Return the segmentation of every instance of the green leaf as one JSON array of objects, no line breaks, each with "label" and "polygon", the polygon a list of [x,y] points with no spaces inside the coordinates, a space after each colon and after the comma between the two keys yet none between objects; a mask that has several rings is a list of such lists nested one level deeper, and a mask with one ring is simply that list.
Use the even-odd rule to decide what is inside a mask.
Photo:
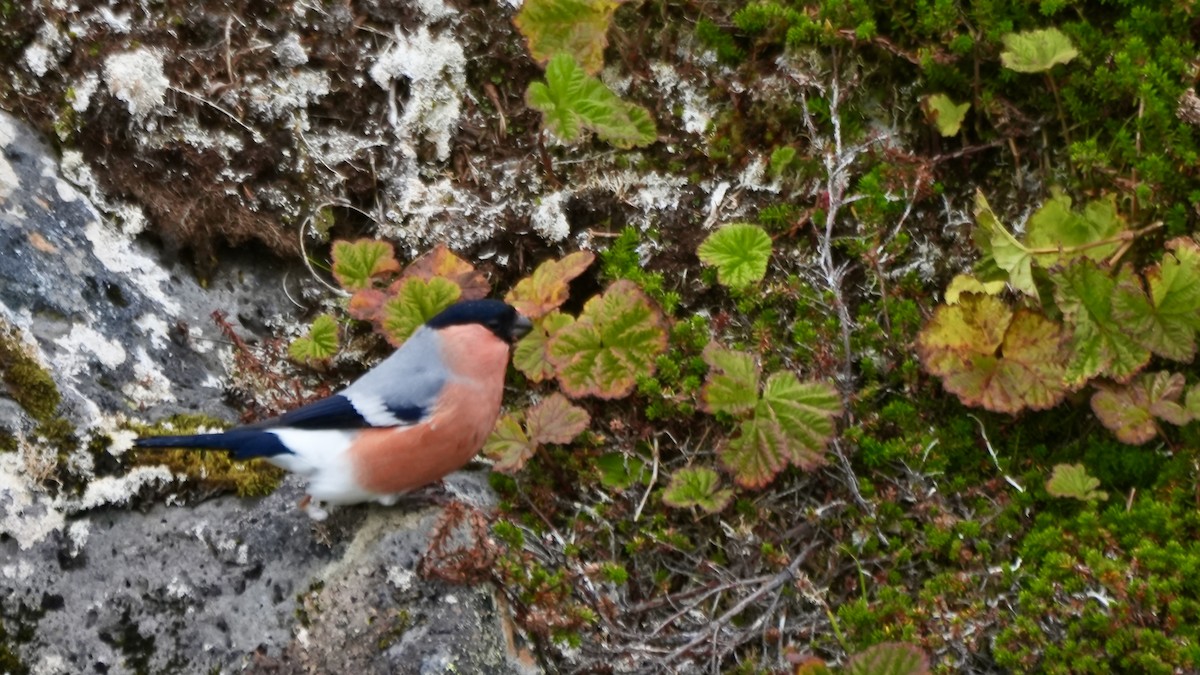
[{"label": "green leaf", "polygon": [[613,14],[619,3],[608,0],[526,0],[514,21],[518,29],[527,39],[530,52],[538,62],[544,64],[557,54],[566,53],[582,64],[585,71],[590,74],[598,73],[603,65],[603,52],[607,43],[606,34]]},{"label": "green leaf", "polygon": [[772,243],[770,237],[760,226],[744,223],[733,223],[725,226],[709,235],[699,247],[698,254],[701,261],[717,268],[718,282],[729,287],[739,289],[761,280],[765,276],[768,260],[772,251]]},{"label": "green leaf", "polygon": [[539,319],[536,319],[532,330],[516,343],[513,355],[513,365],[531,381],[536,383],[553,377],[556,372],[553,365],[548,359],[547,348],[550,339],[561,329],[574,321],[575,318],[557,311],[553,311]]},{"label": "green leaf", "polygon": [[942,137],[951,137],[958,134],[966,114],[970,107],[970,103],[955,104],[947,95],[940,93],[924,97],[922,104],[927,118],[932,121]]},{"label": "green leaf", "polygon": [[[1024,245],[1033,250],[1060,249],[1053,253],[1034,253],[1034,260],[1045,269],[1083,257],[1101,262],[1116,252],[1121,245],[1120,235],[1128,229],[1116,209],[1114,197],[1089,202],[1082,212],[1071,211],[1071,198],[1058,190],[1029,218]],[[1105,240],[1113,240],[1109,243],[1096,245]]]},{"label": "green leaf", "polygon": [[616,147],[625,149],[649,145],[657,139],[657,132],[648,111],[636,105],[621,100],[598,79],[587,74],[569,54],[562,53],[554,57],[547,66],[545,83],[535,82],[530,84],[526,97],[528,104],[543,113],[543,126],[566,143],[576,143],[584,129],[594,131],[600,139]]},{"label": "green leaf", "polygon": [[996,217],[982,191],[976,190],[975,211],[977,227],[974,236],[977,246],[986,259],[993,260],[997,266],[1007,274],[1009,283],[1014,289],[1037,299],[1038,293],[1032,277],[1032,255],[1024,245],[1020,243]]},{"label": "green leaf", "polygon": [[714,343],[706,347],[702,356],[711,368],[701,394],[707,411],[714,413],[740,414],[752,410],[758,401],[759,378],[760,372],[752,354],[724,349]]},{"label": "green leaf", "polygon": [[676,508],[686,509],[696,507],[710,514],[718,513],[728,505],[733,496],[732,490],[719,488],[720,480],[718,473],[712,469],[701,467],[689,467],[677,470],[672,476],[662,496],[664,504]]},{"label": "green leaf", "polygon": [[896,642],[887,642],[875,645],[851,657],[844,667],[843,672],[847,675],[926,675],[930,672],[928,659],[924,652],[915,646]]},{"label": "green leaf", "polygon": [[526,431],[531,441],[536,444],[550,443],[565,444],[572,442],[590,424],[590,417],[584,409],[570,403],[566,397],[557,392],[552,394],[527,410],[525,414]]},{"label": "green leaf", "polygon": [[512,474],[522,469],[534,453],[536,446],[529,438],[522,426],[519,415],[508,414],[501,417],[483,447],[482,452],[494,462],[493,469],[500,472]]},{"label": "green leaf", "polygon": [[1156,419],[1162,419],[1176,425],[1186,424],[1193,419],[1192,414],[1180,401],[1186,381],[1181,374],[1164,372],[1144,374],[1127,385],[1099,384],[1091,399],[1091,406],[1098,419],[1123,443],[1138,445],[1151,440],[1158,435],[1159,429]]},{"label": "green leaf", "polygon": [[1166,243],[1169,252],[1157,266],[1145,272],[1148,294],[1132,276],[1118,280],[1113,298],[1113,317],[1140,345],[1161,356],[1183,362],[1191,361],[1196,352],[1195,333],[1200,324],[1200,248],[1191,239],[1179,238]]},{"label": "green leaf", "polygon": [[337,320],[332,316],[325,313],[316,318],[310,327],[307,335],[294,339],[289,347],[289,355],[293,360],[304,363],[326,361],[336,354],[339,344]]},{"label": "green leaf", "polygon": [[354,291],[371,287],[373,278],[389,273],[399,272],[400,267],[395,259],[393,245],[383,241],[368,239],[362,239],[352,242],[343,240],[335,241],[332,248],[333,265],[332,270],[334,277],[344,289]]},{"label": "green leaf", "polygon": [[549,341],[547,355],[557,372],[563,391],[574,398],[589,395],[610,399],[625,396],[633,390],[637,377],[654,375],[656,367],[655,359],[666,347],[666,333],[661,315],[641,290],[630,280],[615,281],[602,295],[590,299],[575,322],[560,329]]},{"label": "green leaf", "polygon": [[982,281],[971,275],[958,274],[951,281],[943,293],[946,303],[950,305],[957,304],[960,296],[965,293],[973,293],[990,295],[994,296],[1000,294],[1005,288],[1007,284],[1003,281]]},{"label": "green leaf", "polygon": [[1104,376],[1120,382],[1127,381],[1149,362],[1150,352],[1139,345],[1129,334],[1128,327],[1115,320],[1112,311],[1112,300],[1118,283],[1136,283],[1129,268],[1123,267],[1115,279],[1091,260],[1081,259],[1051,276],[1056,288],[1056,302],[1071,333],[1070,361],[1065,372],[1065,380],[1074,387],[1081,386],[1093,377]]},{"label": "green leaf", "polygon": [[379,313],[380,329],[385,338],[394,346],[399,346],[421,325],[458,300],[461,290],[457,283],[438,276],[428,280],[411,277],[399,282],[395,294],[383,303]]},{"label": "green leaf", "polygon": [[578,251],[558,260],[549,260],[540,264],[530,276],[520,280],[504,299],[523,315],[532,319],[536,319],[560,307],[567,300],[569,283],[583,273],[594,261],[595,255],[588,251]]},{"label": "green leaf", "polygon": [[628,456],[619,452],[603,454],[596,461],[596,467],[599,473],[601,484],[610,489],[617,490],[625,490],[637,483],[644,483],[647,479],[647,471],[644,461],[634,456]]},{"label": "green leaf", "polygon": [[1053,469],[1051,477],[1046,481],[1045,488],[1051,496],[1072,498],[1084,501],[1107,500],[1108,495],[1105,491],[1097,490],[1100,484],[1099,480],[1089,475],[1083,464],[1056,464]]},{"label": "green leaf", "polygon": [[736,482],[744,487],[761,488],[768,484],[789,463],[807,471],[825,463],[824,450],[834,431],[834,420],[842,411],[840,397],[832,385],[821,382],[800,382],[792,372],[777,372],[768,377],[762,396],[755,405],[753,416],[739,424],[739,434],[718,451],[723,464],[733,473]]},{"label": "green leaf", "polygon": [[1001,62],[1003,66],[1018,72],[1033,73],[1048,71],[1055,65],[1068,63],[1078,55],[1069,37],[1056,28],[1048,28],[1008,34],[1001,37],[1006,49],[1001,53]]},{"label": "green leaf", "polygon": [[926,371],[941,378],[945,389],[959,397],[965,405],[982,407],[997,412],[1015,413],[1025,409],[1048,409],[1060,402],[1070,388],[1064,379],[1067,355],[1062,327],[1042,315],[1023,309],[1014,312],[997,297],[964,293],[956,305],[938,307],[932,319],[918,335],[917,352]]}]

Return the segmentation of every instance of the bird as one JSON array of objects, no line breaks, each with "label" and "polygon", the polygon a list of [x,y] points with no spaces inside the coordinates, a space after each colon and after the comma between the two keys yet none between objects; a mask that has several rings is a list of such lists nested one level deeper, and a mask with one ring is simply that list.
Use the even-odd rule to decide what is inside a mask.
[{"label": "bird", "polygon": [[339,392],[267,420],[216,433],[140,437],[134,447],[213,449],[228,451],[237,461],[259,458],[306,478],[306,494],[300,505],[314,520],[322,520],[329,514],[320,504],[335,506],[375,501],[391,506],[402,495],[438,481],[469,462],[481,448],[499,416],[510,347],[532,329],[532,322],[507,303],[489,298],[454,303],[424,323],[391,355]]}]

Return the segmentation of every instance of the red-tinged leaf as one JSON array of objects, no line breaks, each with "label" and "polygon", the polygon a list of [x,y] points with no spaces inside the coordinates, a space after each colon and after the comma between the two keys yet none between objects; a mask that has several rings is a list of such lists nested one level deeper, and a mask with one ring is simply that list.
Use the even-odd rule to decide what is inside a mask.
[{"label": "red-tinged leaf", "polygon": [[352,242],[341,240],[334,242],[332,249],[333,264],[332,271],[335,278],[344,289],[352,291],[369,288],[375,278],[390,273],[399,272],[400,267],[395,258],[394,250],[391,244],[380,240],[362,239]]},{"label": "red-tinged leaf", "polygon": [[594,254],[589,251],[578,251],[558,260],[547,261],[538,266],[530,277],[521,280],[507,295],[505,300],[525,316],[534,319],[545,315],[561,306],[568,296],[569,282],[579,276],[591,265],[595,258]]},{"label": "red-tinged leaf", "polygon": [[465,260],[451,252],[445,244],[438,245],[414,261],[404,270],[403,278],[413,277],[427,281],[435,277],[445,278],[457,284],[461,290],[460,300],[473,300],[485,298],[490,294],[490,284],[485,275]]},{"label": "red-tinged leaf", "polygon": [[512,415],[503,415],[483,446],[483,454],[494,461],[493,470],[511,474],[521,470],[533,455],[536,447],[522,428],[519,417]]},{"label": "red-tinged leaf", "polygon": [[842,414],[842,403],[837,389],[827,382],[801,382],[793,372],[776,372],[767,379],[761,400],[755,410],[755,416],[771,420],[777,424],[785,440],[785,452],[790,463],[806,471],[826,463],[824,455],[825,449],[835,430],[835,420]]},{"label": "red-tinged leaf", "polygon": [[379,314],[379,330],[392,345],[399,346],[421,325],[455,302],[459,298],[460,289],[455,283],[440,277],[424,280],[410,277],[399,282],[395,288],[395,295],[384,302]]},{"label": "red-tinged leaf", "polygon": [[655,359],[666,347],[667,337],[662,316],[636,284],[627,280],[619,280],[611,285],[602,295],[589,299],[576,322],[562,328],[549,341],[547,352],[550,361],[556,369],[563,391],[574,398],[589,395],[610,399],[624,396],[633,390],[637,377],[641,375],[652,376],[656,369]]},{"label": "red-tinged leaf", "polygon": [[1117,322],[1142,346],[1163,357],[1183,362],[1191,361],[1196,351],[1195,334],[1200,325],[1200,248],[1192,239],[1178,238],[1167,243],[1167,247],[1171,252],[1159,264],[1145,272],[1146,290],[1134,279],[1126,279],[1118,282],[1112,300],[1112,313]]},{"label": "red-tinged leaf", "polygon": [[570,403],[566,397],[556,392],[527,410],[525,416],[528,435],[534,444],[549,443],[564,444],[572,442],[590,423],[590,417],[584,409]]},{"label": "red-tinged leaf", "polygon": [[364,321],[375,322],[384,303],[388,298],[387,294],[377,289],[361,289],[353,294],[348,303],[347,311],[353,318]]},{"label": "red-tinged leaf", "polygon": [[769,419],[756,416],[742,422],[739,429],[739,435],[728,442],[719,452],[720,461],[731,473],[738,484],[748,488],[757,489],[767,486],[781,470],[786,467],[789,459],[787,440],[778,424]]},{"label": "red-tinged leaf", "polygon": [[1177,425],[1184,425],[1193,419],[1191,412],[1179,401],[1184,392],[1185,380],[1181,374],[1165,372],[1146,373],[1126,385],[1099,384],[1091,400],[1091,406],[1098,419],[1121,441],[1133,445],[1138,445],[1151,440],[1158,435],[1159,428],[1156,420],[1161,419]]},{"label": "red-tinged leaf", "polygon": [[513,355],[513,365],[532,382],[539,382],[554,377],[556,371],[548,358],[546,351],[550,338],[562,328],[574,322],[575,318],[555,310],[541,318],[534,320],[534,328],[516,344]]}]

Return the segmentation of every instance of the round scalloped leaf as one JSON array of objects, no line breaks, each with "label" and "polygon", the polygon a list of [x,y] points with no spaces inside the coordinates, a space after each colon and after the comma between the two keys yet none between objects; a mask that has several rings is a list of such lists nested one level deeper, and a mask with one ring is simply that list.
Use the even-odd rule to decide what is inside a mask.
[{"label": "round scalloped leaf", "polygon": [[443,277],[457,284],[461,290],[460,300],[475,300],[487,297],[490,292],[490,284],[485,275],[465,260],[451,252],[445,244],[439,243],[438,245],[412,262],[404,271],[402,278],[412,277],[427,280],[437,277]]},{"label": "round scalloped leaf", "polygon": [[483,454],[494,461],[493,469],[505,473],[515,473],[523,468],[533,454],[536,448],[535,444],[531,441],[522,427],[519,416],[510,415],[502,416],[485,443],[482,450]]},{"label": "round scalloped leaf", "polygon": [[506,295],[505,300],[525,316],[534,319],[541,317],[560,307],[568,297],[569,283],[583,273],[594,262],[595,256],[591,251],[578,251],[558,260],[551,260],[541,263],[530,276],[520,280],[512,290]]},{"label": "round scalloped leaf", "polygon": [[661,315],[644,293],[630,280],[618,280],[601,295],[590,299],[575,322],[559,330],[549,341],[547,354],[556,371],[564,393],[575,398],[588,395],[609,399],[625,396],[633,390],[637,376],[652,376],[656,370],[655,358],[665,349],[667,338]]},{"label": "round scalloped leaf", "polygon": [[785,439],[785,450],[790,463],[804,470],[810,470],[825,463],[824,451],[835,430],[835,419],[842,414],[842,405],[838,391],[832,384],[825,382],[801,382],[793,372],[777,372],[768,377],[761,399],[755,411],[755,416],[767,418],[776,422]]},{"label": "round scalloped leaf", "polygon": [[[1114,196],[1089,202],[1081,212],[1073,211],[1071,198],[1056,189],[1052,195],[1030,218],[1026,226],[1025,245],[1032,249],[1055,252],[1049,253],[1034,253],[1034,259],[1042,268],[1050,268],[1080,258],[1089,258],[1096,261],[1103,261],[1116,252],[1121,245],[1120,235],[1127,230],[1126,223],[1117,211]],[[1103,240],[1111,243],[1099,244]]]},{"label": "round scalloped leaf", "polygon": [[719,283],[731,288],[741,289],[764,278],[772,248],[770,236],[759,226],[746,223],[734,223],[722,227],[708,236],[699,246],[698,255],[701,261],[716,268]]},{"label": "round scalloped leaf", "polygon": [[1089,475],[1083,464],[1056,464],[1053,469],[1052,474],[1045,484],[1046,492],[1052,496],[1074,498],[1082,501],[1107,500],[1108,494],[1104,491],[1096,489],[1100,486],[1099,480]]},{"label": "round scalloped leaf", "polygon": [[589,426],[591,416],[582,408],[574,405],[564,396],[557,392],[552,394],[527,410],[525,416],[527,433],[533,443],[538,444],[545,443],[566,444],[571,442]]},{"label": "round scalloped leaf", "polygon": [[711,413],[722,412],[732,414],[739,414],[753,409],[758,400],[759,379],[760,375],[759,368],[753,355],[746,352],[727,350],[714,343],[704,348],[703,357],[710,368],[702,393],[705,409]]},{"label": "round scalloped leaf", "polygon": [[939,306],[929,322],[917,336],[917,352],[926,371],[943,378],[962,371],[973,356],[980,355],[989,356],[995,354],[1012,319],[1012,310],[998,297],[969,293],[963,293],[956,304]]},{"label": "round scalloped leaf", "polygon": [[380,331],[392,345],[399,346],[421,325],[458,300],[461,290],[457,284],[445,278],[437,277],[427,280],[410,277],[399,282],[395,294],[383,303],[378,316]]},{"label": "round scalloped leaf", "polygon": [[720,487],[720,477],[716,471],[703,467],[688,467],[677,470],[672,476],[662,496],[664,504],[676,508],[686,509],[695,507],[712,514],[722,511],[733,498],[732,490]]},{"label": "round scalloped leaf", "polygon": [[352,242],[343,240],[335,241],[332,248],[333,265],[332,272],[335,278],[344,289],[354,291],[370,287],[374,278],[385,274],[399,272],[401,268],[395,258],[393,246],[385,241],[369,239],[362,239]]},{"label": "round scalloped leaf", "polygon": [[1054,65],[1067,63],[1075,58],[1078,54],[1069,37],[1057,28],[1047,28],[1007,34],[1001,37],[1005,47],[1001,55],[1001,62],[1003,66],[1015,71],[1025,73],[1036,73],[1050,70]]},{"label": "round scalloped leaf", "polygon": [[327,314],[322,314],[313,321],[306,336],[296,338],[289,347],[289,355],[293,360],[304,363],[327,361],[335,355],[339,345],[337,320],[332,316]]}]

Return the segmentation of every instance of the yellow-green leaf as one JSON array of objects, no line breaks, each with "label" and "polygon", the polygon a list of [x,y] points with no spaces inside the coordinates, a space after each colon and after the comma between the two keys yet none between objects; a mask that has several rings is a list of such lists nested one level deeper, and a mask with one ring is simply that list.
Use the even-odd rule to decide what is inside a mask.
[{"label": "yellow-green leaf", "polygon": [[1067,63],[1074,59],[1078,54],[1069,37],[1056,28],[1047,28],[1007,34],[1002,37],[1005,48],[1001,55],[1001,62],[1003,66],[1018,72],[1029,73],[1043,72],[1051,69],[1054,65]]},{"label": "yellow-green leaf", "polygon": [[1083,501],[1107,500],[1108,494],[1104,491],[1096,489],[1100,486],[1099,480],[1089,475],[1083,464],[1058,464],[1054,466],[1051,477],[1047,481],[1045,485],[1048,494],[1058,497],[1065,497],[1077,499]]},{"label": "yellow-green leaf", "polygon": [[752,410],[758,401],[759,379],[759,369],[753,355],[745,352],[727,350],[714,343],[704,349],[703,358],[711,368],[702,391],[702,395],[706,410],[713,413],[720,412],[738,414]]},{"label": "yellow-green leaf", "polygon": [[662,496],[664,504],[676,508],[698,508],[710,514],[717,513],[723,510],[733,498],[732,490],[720,487],[720,478],[717,472],[711,469],[702,467],[686,467],[676,471],[672,476]]},{"label": "yellow-green leaf", "polygon": [[546,81],[530,83],[526,96],[527,104],[543,113],[543,126],[565,143],[576,143],[584,130],[591,130],[602,140],[616,147],[625,149],[649,145],[657,139],[656,128],[649,112],[637,105],[623,101],[598,79],[586,73],[569,54],[562,53],[552,58],[546,69]]},{"label": "yellow-green leaf", "polygon": [[510,414],[502,416],[482,448],[484,455],[493,460],[493,469],[505,473],[515,473],[524,467],[535,451],[536,446],[529,438],[522,426],[519,417]]},{"label": "yellow-green leaf", "polygon": [[914,645],[896,642],[884,642],[872,646],[856,654],[848,660],[844,668],[845,675],[929,675],[929,660],[923,651]]},{"label": "yellow-green leaf", "polygon": [[332,248],[333,265],[332,270],[334,277],[344,289],[354,291],[371,287],[373,278],[390,273],[399,272],[400,266],[395,259],[393,246],[383,240],[361,239],[353,242],[343,240],[335,241]]},{"label": "yellow-green leaf", "polygon": [[557,311],[553,311],[539,319],[535,319],[533,329],[516,343],[513,354],[513,365],[532,382],[540,382],[555,376],[554,365],[549,361],[546,350],[551,337],[561,329],[574,321],[575,318]]},{"label": "yellow-green leaf", "polygon": [[564,392],[573,397],[592,395],[602,398],[618,398],[631,392],[639,375],[652,376],[656,368],[655,358],[666,348],[666,335],[662,316],[636,284],[628,280],[618,280],[602,294],[589,300],[577,320],[559,330],[549,341],[547,354],[556,371]]},{"label": "yellow-green leaf", "polygon": [[325,313],[315,318],[306,335],[295,339],[289,347],[289,355],[293,360],[303,363],[307,363],[325,361],[333,357],[337,352],[339,344],[337,320],[332,316]]},{"label": "yellow-green leaf", "polygon": [[926,117],[932,122],[943,137],[951,137],[958,134],[966,114],[970,107],[970,102],[957,104],[945,94],[939,93],[925,97],[922,102]]},{"label": "yellow-green leaf", "polygon": [[994,261],[997,266],[1007,274],[1009,283],[1015,290],[1036,298],[1038,294],[1032,275],[1032,255],[1024,245],[1019,242],[997,218],[982,192],[977,189],[975,201],[975,214],[977,226],[974,236],[976,244],[985,257]]},{"label": "yellow-green leaf", "polygon": [[1167,243],[1168,253],[1158,265],[1145,272],[1147,290],[1131,276],[1118,281],[1113,296],[1113,317],[1140,345],[1161,356],[1183,362],[1191,361],[1196,352],[1195,333],[1200,324],[1200,247],[1190,238],[1178,238]]},{"label": "yellow-green leaf", "polygon": [[765,275],[772,248],[770,236],[759,226],[746,223],[733,223],[722,227],[708,236],[699,247],[698,256],[701,261],[717,268],[718,282],[728,287],[739,289],[761,280]]},{"label": "yellow-green leaf", "polygon": [[379,328],[387,340],[395,346],[399,346],[421,325],[458,300],[462,289],[452,281],[441,277],[436,277],[427,280],[411,277],[398,282],[395,294],[383,303],[379,313]]},{"label": "yellow-green leaf", "polygon": [[1102,262],[1121,246],[1120,234],[1127,230],[1124,219],[1117,213],[1114,197],[1089,202],[1081,212],[1072,211],[1070,197],[1056,189],[1050,198],[1030,217],[1024,241],[1026,247],[1032,250],[1043,251],[1050,250],[1056,252],[1044,253],[1034,253],[1034,260],[1044,269],[1083,257]]},{"label": "yellow-green leaf", "polygon": [[515,19],[516,28],[527,38],[530,52],[538,62],[544,64],[557,54],[564,53],[573,56],[588,74],[598,73],[603,65],[603,52],[607,43],[606,35],[613,14],[619,3],[611,0],[526,0]]},{"label": "yellow-green leaf", "polygon": [[1116,286],[1120,283],[1134,284],[1132,271],[1128,267],[1121,268],[1116,279],[1090,259],[1082,259],[1052,275],[1056,288],[1056,302],[1063,315],[1071,337],[1070,360],[1065,375],[1067,382],[1077,387],[1098,376],[1104,376],[1120,382],[1127,381],[1149,362],[1150,352],[1138,344],[1130,335],[1128,327],[1113,319],[1112,303]]}]

